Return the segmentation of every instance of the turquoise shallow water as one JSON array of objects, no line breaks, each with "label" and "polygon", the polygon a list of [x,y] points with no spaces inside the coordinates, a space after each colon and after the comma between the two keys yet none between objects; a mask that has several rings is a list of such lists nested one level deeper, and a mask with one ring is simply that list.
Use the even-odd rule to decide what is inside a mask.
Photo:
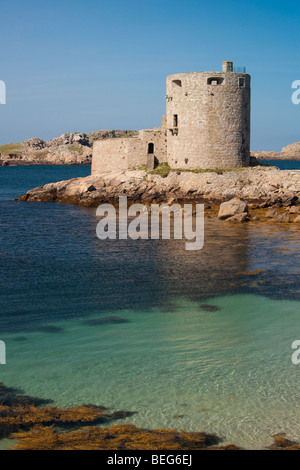
[{"label": "turquoise shallow water", "polygon": [[64,330],[55,334],[27,333],[27,341],[14,342],[14,335],[5,336],[9,352],[9,366],[5,369],[4,381],[10,385],[21,386],[31,395],[54,398],[57,405],[64,406],[85,403],[104,404],[115,409],[133,410],[139,412],[129,420],[139,426],[151,427],[180,428],[215,432],[229,441],[248,447],[258,448],[271,442],[270,436],[276,432],[286,431],[290,437],[299,438],[299,369],[291,363],[291,344],[295,337],[295,325],[299,325],[299,302],[271,300],[267,298],[253,295],[235,295],[215,298],[208,303],[221,309],[209,313],[197,303],[184,299],[176,299],[169,311],[154,308],[147,312],[124,310],[121,317],[129,323],[88,326],[79,321],[58,322],[54,325]]},{"label": "turquoise shallow water", "polygon": [[[292,224],[284,229],[250,223],[242,226],[232,226],[213,220],[206,220],[204,249],[198,252],[185,252],[184,241],[101,241],[97,239],[95,210],[51,203],[19,203],[12,199],[29,188],[57,179],[67,179],[68,168],[47,168],[47,181],[40,167],[26,168],[0,168],[0,275],[0,338],[7,344],[7,366],[0,366],[1,381],[10,386],[20,387],[28,394],[52,399],[61,406],[91,403],[138,412],[127,420],[139,426],[173,428],[214,432],[230,442],[250,448],[260,448],[272,442],[271,435],[283,431],[291,438],[300,440],[299,421],[299,366],[291,364],[292,342],[300,337],[299,305],[300,301],[299,229]],[[72,168],[73,174],[80,175],[81,168]],[[255,270],[263,270],[256,275],[246,274]]]}]

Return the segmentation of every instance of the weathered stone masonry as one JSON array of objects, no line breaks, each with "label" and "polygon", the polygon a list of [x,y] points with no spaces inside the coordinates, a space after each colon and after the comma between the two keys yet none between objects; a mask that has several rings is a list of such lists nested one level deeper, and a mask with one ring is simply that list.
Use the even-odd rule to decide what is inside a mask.
[{"label": "weathered stone masonry", "polygon": [[248,166],[250,159],[250,75],[243,73],[234,73],[232,61],[225,61],[222,72],[196,72],[171,75],[167,77],[166,113],[161,128],[140,131],[138,137],[100,141],[94,142],[92,169],[92,174],[137,168],[147,164],[152,159],[157,163],[168,162],[171,168],[186,169],[198,169],[231,168]]},{"label": "weathered stone masonry", "polygon": [[93,145],[92,174],[100,174],[104,172],[119,171],[129,169],[137,169],[147,164],[148,156],[152,156],[158,164],[167,161],[165,129],[159,128],[150,130],[143,130],[139,131],[139,135],[135,137],[107,139],[99,141],[95,141]]}]

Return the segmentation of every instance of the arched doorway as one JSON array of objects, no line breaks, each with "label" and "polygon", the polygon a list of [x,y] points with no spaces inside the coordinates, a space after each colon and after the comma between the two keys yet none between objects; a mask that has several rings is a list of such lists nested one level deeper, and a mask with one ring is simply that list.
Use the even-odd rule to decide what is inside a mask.
[{"label": "arched doorway", "polygon": [[148,154],[154,154],[154,145],[153,143],[149,143],[148,146]]}]

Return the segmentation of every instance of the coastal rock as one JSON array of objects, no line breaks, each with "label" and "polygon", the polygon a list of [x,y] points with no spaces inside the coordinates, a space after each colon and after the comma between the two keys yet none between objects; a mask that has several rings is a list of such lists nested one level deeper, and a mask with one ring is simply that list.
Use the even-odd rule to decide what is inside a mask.
[{"label": "coastal rock", "polygon": [[135,135],[135,131],[114,130],[110,131],[98,131],[87,134],[83,133],[67,133],[46,142],[42,139],[36,138],[29,139],[24,142],[12,144],[0,145],[0,166],[19,165],[46,164],[71,165],[86,164],[91,164],[92,156],[92,147],[94,141],[108,138],[121,137],[131,137]]},{"label": "coastal rock", "polygon": [[[265,168],[256,167],[230,171],[225,171],[221,176],[215,172],[206,172],[202,173],[170,171],[169,175],[164,178],[154,172],[150,174],[143,170],[120,171],[89,176],[85,178],[77,178],[50,184],[29,191],[19,199],[25,201],[49,200],[94,207],[104,202],[117,203],[120,195],[127,195],[129,201],[148,203],[174,202],[202,203],[214,207],[225,202],[226,218],[232,217],[237,214],[247,212],[247,203],[251,204],[251,208],[269,207],[273,205],[280,206],[277,185],[285,182],[280,194],[281,199],[286,194],[290,194],[290,187],[294,187],[293,197],[300,198],[300,183],[299,172],[286,170],[281,171],[273,167]],[[240,202],[232,205],[231,213],[228,209],[228,203],[232,203],[233,198]],[[209,175],[210,184],[206,184]]]},{"label": "coastal rock", "polygon": [[248,208],[247,203],[246,203],[238,198],[234,198],[229,201],[222,203],[219,210],[218,217],[219,219],[224,220],[232,217],[238,214],[248,213]]},{"label": "coastal rock", "polygon": [[76,143],[86,146],[90,146],[89,141],[89,140],[86,134],[82,133],[65,133],[58,137],[46,142],[47,147],[65,145]]},{"label": "coastal rock", "polygon": [[46,144],[45,141],[42,140],[38,138],[33,138],[26,141],[25,142],[26,146],[27,144],[28,146],[38,150],[45,148]]},{"label": "coastal rock", "polygon": [[270,151],[265,151],[251,152],[251,156],[255,157],[259,160],[300,160],[300,142],[296,142],[284,147],[283,147],[281,151],[280,152]]},{"label": "coastal rock", "polygon": [[283,213],[285,214],[278,215],[274,220],[275,222],[282,223],[289,223],[290,221],[290,217],[288,213]]},{"label": "coastal rock", "polygon": [[291,192],[289,193],[287,193],[283,194],[281,199],[282,201],[282,205],[286,207],[292,206],[293,204],[297,203],[298,197],[296,196]]},{"label": "coastal rock", "polygon": [[270,208],[265,215],[266,218],[273,218],[278,216],[278,212],[276,208]]},{"label": "coastal rock", "polygon": [[294,223],[300,223],[300,215],[299,215],[295,218]]},{"label": "coastal rock", "polygon": [[237,214],[233,216],[226,219],[226,221],[230,222],[239,223],[246,222],[244,221],[248,220],[248,213],[246,212],[242,212],[244,213]]},{"label": "coastal rock", "polygon": [[290,213],[293,214],[300,214],[300,206],[292,206],[290,209]]},{"label": "coastal rock", "polygon": [[299,157],[300,160],[300,142],[296,142],[282,148],[281,153],[288,157]]}]

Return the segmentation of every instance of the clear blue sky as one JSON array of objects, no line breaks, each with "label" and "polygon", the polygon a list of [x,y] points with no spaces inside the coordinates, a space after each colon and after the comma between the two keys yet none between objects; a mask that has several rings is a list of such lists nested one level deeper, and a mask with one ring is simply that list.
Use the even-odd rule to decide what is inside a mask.
[{"label": "clear blue sky", "polygon": [[282,146],[300,140],[300,107],[291,103],[292,81],[300,79],[300,2],[268,0],[261,1],[141,0],[84,0],[0,0],[0,80],[5,80],[7,87],[7,105],[0,105],[0,143],[21,141],[36,136],[47,140],[65,132],[78,131],[86,132],[102,129],[138,129],[158,126],[165,111],[165,76],[179,72],[220,70],[222,60],[233,60],[236,65],[245,65],[252,78],[252,150],[279,150]]}]

